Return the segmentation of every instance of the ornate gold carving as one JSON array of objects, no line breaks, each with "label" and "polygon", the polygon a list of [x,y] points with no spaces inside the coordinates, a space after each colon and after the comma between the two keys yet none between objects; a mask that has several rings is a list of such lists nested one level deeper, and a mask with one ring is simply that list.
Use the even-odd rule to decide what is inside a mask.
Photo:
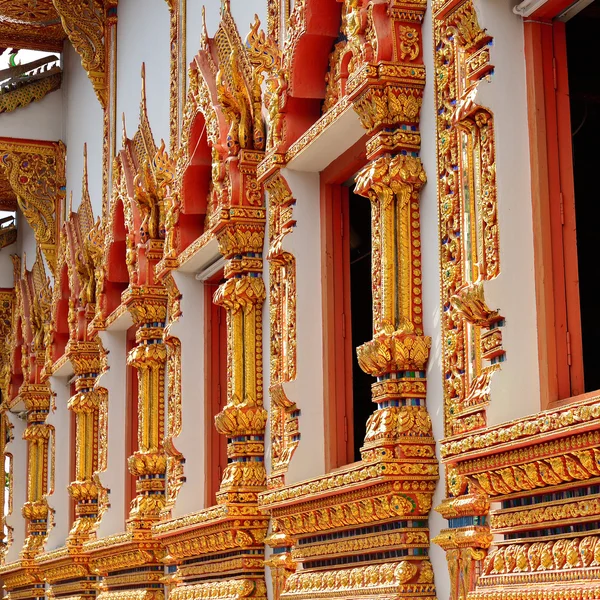
[{"label": "ornate gold carving", "polygon": [[[164,338],[167,349],[168,388],[167,424],[164,445],[167,456],[166,473],[167,482],[166,487],[166,501],[162,516],[170,515],[170,511],[175,504],[179,491],[185,480],[184,473],[184,457],[177,449],[175,445],[175,438],[179,436],[182,428],[181,397],[181,343],[179,339],[166,333]],[[170,324],[174,322],[172,311],[170,317]]]},{"label": "ornate gold carving", "polygon": [[[424,520],[431,507],[432,490],[438,473],[429,418],[425,404],[426,388],[425,371],[431,341],[423,335],[422,321],[419,192],[425,181],[425,174],[417,154],[419,135],[403,136],[397,133],[417,128],[425,72],[420,61],[420,22],[425,5],[411,5],[411,11],[389,11],[379,25],[379,35],[393,35],[394,48],[399,49],[392,62],[377,62],[372,4],[349,0],[343,6],[342,32],[347,41],[337,44],[331,58],[325,114],[286,155],[285,160],[320,133],[352,103],[369,135],[368,151],[372,161],[358,174],[355,191],[371,200],[372,230],[373,340],[357,349],[360,367],[381,380],[373,384],[372,396],[378,407],[369,420],[359,463],[304,483],[272,489],[260,494],[260,504],[276,519],[277,534],[290,537],[270,544],[281,549],[281,564],[272,558],[274,585],[280,598],[378,597],[411,594],[428,597],[434,594],[432,567],[426,556],[409,551],[407,560],[384,561],[387,547],[426,548],[429,540],[426,526],[414,531],[408,523],[418,515]],[[289,47],[301,36],[307,17],[304,3],[296,3],[290,21],[292,31]],[[281,159],[275,155],[260,167],[267,187],[280,165]],[[398,522],[398,530],[384,534],[375,529],[382,520]],[[290,64],[285,46],[283,65]],[[294,574],[290,557],[299,567]],[[346,532],[343,539],[336,534],[343,528]]]},{"label": "ornate gold carving", "polygon": [[[467,349],[474,344],[479,345],[483,330],[502,320],[498,312],[489,310],[483,297],[483,282],[499,275],[499,250],[493,121],[491,112],[473,103],[478,84],[491,70],[481,51],[490,39],[479,26],[472,2],[447,4],[434,18],[434,33],[436,49],[436,94],[439,186],[438,193],[440,224],[442,291],[442,330],[445,341],[443,357],[446,434],[451,435],[485,425],[485,411],[481,412],[477,420],[463,416],[466,400],[471,406],[476,398],[483,405],[489,401],[489,371],[484,377],[482,360],[498,361],[502,358],[501,333],[488,334],[488,344],[477,349],[474,360],[468,357]],[[476,54],[478,67],[468,68]],[[470,73],[465,80],[460,74],[464,68]],[[461,425],[461,419],[471,420]]]},{"label": "ornate gold carving", "polygon": [[288,398],[284,389],[285,383],[294,379],[296,375],[296,265],[294,255],[283,249],[284,239],[291,231],[295,224],[292,208],[295,201],[287,184],[278,171],[264,183],[269,195],[269,251],[267,257],[269,261],[270,307],[271,362],[270,369],[271,384],[269,390],[271,394],[271,473],[269,481],[270,486],[282,485],[287,468],[300,437],[298,426],[298,419],[300,412],[295,403]]},{"label": "ornate gold carving", "polygon": [[19,207],[35,234],[36,242],[41,248],[52,272],[56,265],[57,235],[57,214],[65,199],[64,189],[65,183],[65,148],[62,143],[34,142],[19,142],[4,138],[0,142],[0,165],[18,200]]},{"label": "ornate gold carving", "polygon": [[105,51],[106,18],[104,2],[100,0],[79,0],[75,2],[71,0],[52,0],[55,8],[61,19],[63,27],[76,51],[80,54],[83,68],[87,73],[102,107],[106,109],[108,102],[108,92],[107,71]]},{"label": "ornate gold carving", "polygon": [[211,600],[214,598],[231,599],[235,598],[238,599],[250,597],[265,600],[267,597],[265,581],[258,578],[246,578],[244,579],[232,579],[198,584],[174,589],[171,593],[172,600]]},{"label": "ornate gold carving", "polygon": [[23,65],[11,66],[7,69],[0,70],[0,80],[2,88],[0,92],[0,113],[13,111],[19,108],[26,106],[35,101],[39,101],[49,93],[60,88],[62,81],[62,71],[58,65],[56,56],[50,55]]},{"label": "ornate gold carving", "polygon": [[33,5],[25,0],[1,0],[0,5],[0,35],[5,48],[25,48],[46,51],[61,52],[65,35],[51,0],[39,0]]},{"label": "ornate gold carving", "polygon": [[441,445],[441,454],[444,459],[471,451],[489,449],[523,439],[538,439],[547,434],[569,428],[584,427],[600,417],[600,404],[598,396],[594,398],[554,410],[550,410],[521,419],[512,423],[502,424],[482,432],[477,432],[457,440],[449,440]]},{"label": "ornate gold carving", "polygon": [[170,111],[169,119],[170,129],[170,150],[173,155],[178,149],[183,106],[186,95],[186,36],[187,6],[186,0],[166,0],[169,8],[170,16]]},{"label": "ornate gold carving", "polygon": [[[407,334],[422,335],[422,313],[420,291],[421,270],[419,228],[419,192],[426,179],[422,164],[418,158],[399,154],[394,156],[385,155],[368,164],[357,176],[356,192],[369,198],[372,203],[372,229],[374,240],[372,254],[373,280],[373,316],[375,333],[397,331]],[[395,281],[403,282],[397,287]],[[414,288],[419,293],[413,293]]]},{"label": "ornate gold carving", "polygon": [[398,594],[400,585],[408,593],[426,597],[434,592],[433,577],[433,571],[429,562],[425,561],[418,567],[416,562],[405,560],[398,563],[384,563],[350,569],[304,573],[295,573],[288,578],[285,592],[281,598],[300,598],[308,592],[312,598],[326,598],[334,594],[345,594],[352,593],[353,597],[388,595]]}]

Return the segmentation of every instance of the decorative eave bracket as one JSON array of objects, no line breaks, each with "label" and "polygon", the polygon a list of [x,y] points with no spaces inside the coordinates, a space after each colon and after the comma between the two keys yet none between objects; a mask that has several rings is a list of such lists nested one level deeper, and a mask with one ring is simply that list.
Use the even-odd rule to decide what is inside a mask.
[{"label": "decorative eave bracket", "polygon": [[65,198],[65,162],[66,148],[62,142],[47,142],[16,140],[8,138],[0,138],[0,173],[7,179],[17,198],[19,208],[34,231],[36,241],[42,250],[51,271],[55,271],[58,236],[57,214],[59,214]]},{"label": "decorative eave bracket", "polygon": [[53,0],[54,6],[61,19],[63,27],[75,49],[81,57],[82,65],[88,75],[103,109],[108,106],[108,84],[107,77],[108,73],[107,56],[105,45],[107,18],[108,12],[116,6],[118,0]]}]

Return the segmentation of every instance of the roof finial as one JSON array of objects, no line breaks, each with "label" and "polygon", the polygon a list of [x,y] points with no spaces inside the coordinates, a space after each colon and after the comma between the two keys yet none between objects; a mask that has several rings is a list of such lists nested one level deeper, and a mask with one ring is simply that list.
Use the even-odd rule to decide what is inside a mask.
[{"label": "roof finial", "polygon": [[88,176],[88,171],[87,142],[84,142],[83,151],[83,180],[87,188]]},{"label": "roof finial", "polygon": [[204,4],[202,7],[202,21],[200,41],[200,48],[207,49],[208,47],[208,34],[206,22],[206,8]]},{"label": "roof finial", "polygon": [[125,114],[123,111],[122,116],[122,147],[125,148],[127,139],[126,125],[126,121]]},{"label": "roof finial", "polygon": [[145,116],[147,109],[146,86],[146,79],[145,62],[142,62],[141,72],[142,86],[141,94],[140,113],[140,122],[144,122]]}]

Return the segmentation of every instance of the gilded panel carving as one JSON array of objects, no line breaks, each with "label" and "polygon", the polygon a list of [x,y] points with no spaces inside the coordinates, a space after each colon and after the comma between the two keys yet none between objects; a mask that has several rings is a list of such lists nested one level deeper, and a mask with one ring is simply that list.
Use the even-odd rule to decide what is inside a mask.
[{"label": "gilded panel carving", "polygon": [[0,113],[11,112],[19,108],[24,107],[35,101],[39,101],[49,93],[60,88],[62,81],[62,71],[58,63],[58,57],[50,55],[24,64],[11,65],[6,69],[0,70],[0,79],[2,83],[0,93]]},{"label": "gilded panel carving", "polygon": [[[440,231],[440,242],[444,393],[444,426],[446,436],[463,435],[486,426],[485,408],[490,403],[490,386],[493,375],[505,357],[502,341],[503,318],[499,311],[489,307],[485,298],[485,283],[500,274],[495,167],[494,120],[491,112],[475,102],[478,85],[488,77],[492,69],[488,44],[492,39],[480,25],[472,1],[454,1],[434,2],[435,94],[437,122],[438,176],[438,200]],[[484,501],[469,501],[488,494],[492,487],[464,477],[452,466],[446,465],[446,489],[452,496],[436,509],[449,520],[449,526],[435,540],[446,552],[451,583],[451,598],[465,598],[476,586],[478,572],[492,540],[487,513],[489,508]]]},{"label": "gilded panel carving", "polygon": [[57,215],[65,199],[65,147],[62,143],[17,141],[3,137],[0,141],[0,169],[8,181],[17,198],[19,207],[35,234],[36,241],[42,250],[52,272],[56,264],[56,256],[58,237],[58,222]]},{"label": "gilded panel carving", "polygon": [[25,0],[1,0],[0,5],[0,36],[5,48],[26,48],[45,51],[53,51],[58,52],[62,51],[63,42],[66,36],[59,21],[58,16],[51,0],[39,0],[33,4]]},{"label": "gilded panel carving", "polygon": [[80,54],[83,68],[87,73],[102,107],[106,109],[108,102],[108,90],[105,45],[105,24],[106,20],[105,5],[103,0],[52,0],[55,10],[59,14],[63,27],[76,51]]},{"label": "gilded panel carving", "polygon": [[502,315],[486,306],[483,283],[499,275],[499,247],[496,199],[493,117],[489,110],[477,105],[474,100],[478,85],[490,73],[488,43],[491,39],[479,25],[474,7],[470,2],[451,2],[445,4],[434,20],[436,71],[435,92],[437,115],[438,167],[439,182],[438,191],[440,222],[443,320],[442,328],[446,349],[443,356],[446,434],[451,435],[485,426],[485,407],[489,401],[489,384],[495,367],[504,357],[501,337]]},{"label": "gilded panel carving", "polygon": [[270,355],[271,359],[270,369],[271,421],[271,472],[269,479],[269,487],[283,484],[284,475],[300,438],[298,422],[300,411],[294,402],[289,399],[285,391],[285,383],[294,380],[296,376],[296,262],[293,254],[283,249],[285,236],[291,232],[295,224],[293,217],[293,206],[295,202],[286,181],[280,173],[276,173],[265,182],[265,188],[269,194],[269,251],[267,257],[269,264]]}]

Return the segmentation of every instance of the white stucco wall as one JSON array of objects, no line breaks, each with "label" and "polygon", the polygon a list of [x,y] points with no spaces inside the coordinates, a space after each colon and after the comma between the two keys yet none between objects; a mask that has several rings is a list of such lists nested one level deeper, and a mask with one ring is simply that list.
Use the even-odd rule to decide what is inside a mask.
[{"label": "white stucco wall", "polygon": [[[22,268],[26,267],[29,271],[32,268],[36,258],[36,244],[34,232],[21,212],[17,210],[17,232],[16,253],[22,258]],[[13,287],[13,281],[9,287]],[[7,252],[6,256],[10,256]],[[24,260],[24,254],[26,255]]]},{"label": "white stucco wall", "polygon": [[108,434],[109,444],[107,460],[108,464],[107,469],[100,477],[102,484],[110,490],[109,499],[110,507],[103,516],[97,532],[99,538],[124,531],[125,527],[125,485],[127,462],[125,443],[126,433],[126,329],[117,331],[104,331],[100,335],[104,348],[109,352],[108,357],[109,370],[100,377],[100,385],[109,389],[108,408]]},{"label": "white stucco wall", "polygon": [[[420,119],[420,126],[422,145],[420,155],[428,180],[421,193],[420,207],[421,213],[422,268],[423,275],[422,285],[424,333],[432,338],[432,342],[427,372],[427,406],[432,422],[434,439],[438,442],[444,437],[443,424],[444,405],[443,400],[441,354],[441,316],[437,190],[436,122],[435,118],[433,76],[434,76],[433,53],[432,14],[428,9],[422,28],[424,55],[427,79]],[[439,546],[431,544],[429,552],[434,572],[437,598],[446,599],[450,597],[450,589],[445,552]],[[432,539],[447,525],[447,521],[432,509],[429,518],[430,535]],[[437,507],[445,496],[444,475],[443,467],[440,467],[440,476],[432,506]],[[436,447],[439,461],[439,443]]]},{"label": "white stucco wall", "polygon": [[512,13],[512,0],[501,0],[496,2],[476,2],[480,23],[494,38],[491,54],[491,63],[496,67],[490,83],[480,83],[477,102],[491,109],[495,118],[496,166],[500,239],[500,274],[497,279],[485,284],[486,298],[491,309],[499,308],[507,323],[502,331],[507,360],[493,377],[491,394],[492,401],[487,411],[488,425],[493,425],[540,411],[539,371],[537,341],[532,212],[526,86],[522,18]]},{"label": "white stucco wall", "polygon": [[[290,463],[286,479],[289,484],[325,473],[323,366],[322,283],[321,262],[320,199],[320,177],[318,173],[305,173],[284,169],[282,173],[296,201],[293,211],[297,224],[294,230],[284,238],[283,248],[296,256],[297,282],[297,375],[295,380],[284,385],[288,398],[296,403],[301,412],[299,423],[301,439]],[[266,347],[266,364],[269,355]]]},{"label": "white stucco wall", "polygon": [[204,285],[191,274],[174,273],[174,277],[182,296],[181,306],[182,314],[179,320],[171,329],[170,333],[180,339],[182,352],[182,431],[180,436],[175,439],[175,446],[185,457],[184,473],[186,480],[181,489],[172,516],[178,516],[199,510],[204,507],[205,489],[205,432],[207,427],[205,417],[205,366]]},{"label": "white stucco wall", "polygon": [[220,16],[220,6],[218,2],[208,0],[207,2],[187,2],[186,54],[186,61],[188,65],[197,53],[199,49],[201,33],[202,33],[202,12],[203,6],[205,6],[206,22],[209,35],[212,36],[218,27]]},{"label": "white stucco wall", "polygon": [[63,101],[64,77],[62,88],[45,96],[41,101],[32,103],[27,106],[1,116],[0,136],[27,139],[32,139],[48,141],[55,141],[62,138],[63,128]]},{"label": "white stucco wall", "polygon": [[67,147],[66,174],[66,200],[68,205],[71,192],[73,196],[73,209],[76,210],[80,204],[81,196],[83,168],[83,146],[87,142],[88,166],[88,176],[90,195],[95,216],[100,216],[102,201],[102,156],[103,134],[103,111],[87,75],[81,64],[81,58],[69,43],[65,43],[63,55],[63,69],[64,73],[63,86],[64,101],[63,110],[63,131],[61,137]]},{"label": "white stucco wall", "polygon": [[71,450],[74,445],[71,440],[71,416],[67,406],[70,396],[70,387],[69,380],[72,375],[72,368],[71,374],[50,378],[50,386],[55,395],[55,410],[51,410],[47,418],[47,423],[55,428],[55,486],[54,493],[48,497],[48,504],[54,512],[53,520],[55,526],[50,530],[45,550],[50,551],[63,546],[70,529],[70,514],[73,501],[68,494],[67,487],[71,482]]},{"label": "white stucco wall", "polygon": [[14,288],[13,263],[11,257],[11,255],[18,253],[18,245],[16,242],[2,249],[0,252],[0,288]]},{"label": "white stucco wall", "polygon": [[139,109],[141,94],[141,66],[145,61],[148,116],[156,143],[159,147],[161,138],[169,145],[169,99],[170,39],[169,35],[170,21],[168,6],[164,0],[144,0],[143,7],[138,0],[120,0],[118,8],[117,42],[118,46],[117,71],[117,122],[118,132],[117,139],[121,140],[121,114],[125,114],[128,137],[133,137],[139,123]]},{"label": "white stucco wall", "polygon": [[26,420],[19,418],[17,414],[8,411],[7,415],[13,427],[12,431],[13,439],[6,447],[6,453],[12,454],[13,458],[13,507],[12,514],[6,518],[6,525],[13,528],[13,542],[8,549],[5,560],[6,563],[17,560],[25,539],[25,521],[21,514],[21,508],[26,501],[27,483],[26,477],[27,469],[27,444],[22,438],[23,433],[26,426]]}]

